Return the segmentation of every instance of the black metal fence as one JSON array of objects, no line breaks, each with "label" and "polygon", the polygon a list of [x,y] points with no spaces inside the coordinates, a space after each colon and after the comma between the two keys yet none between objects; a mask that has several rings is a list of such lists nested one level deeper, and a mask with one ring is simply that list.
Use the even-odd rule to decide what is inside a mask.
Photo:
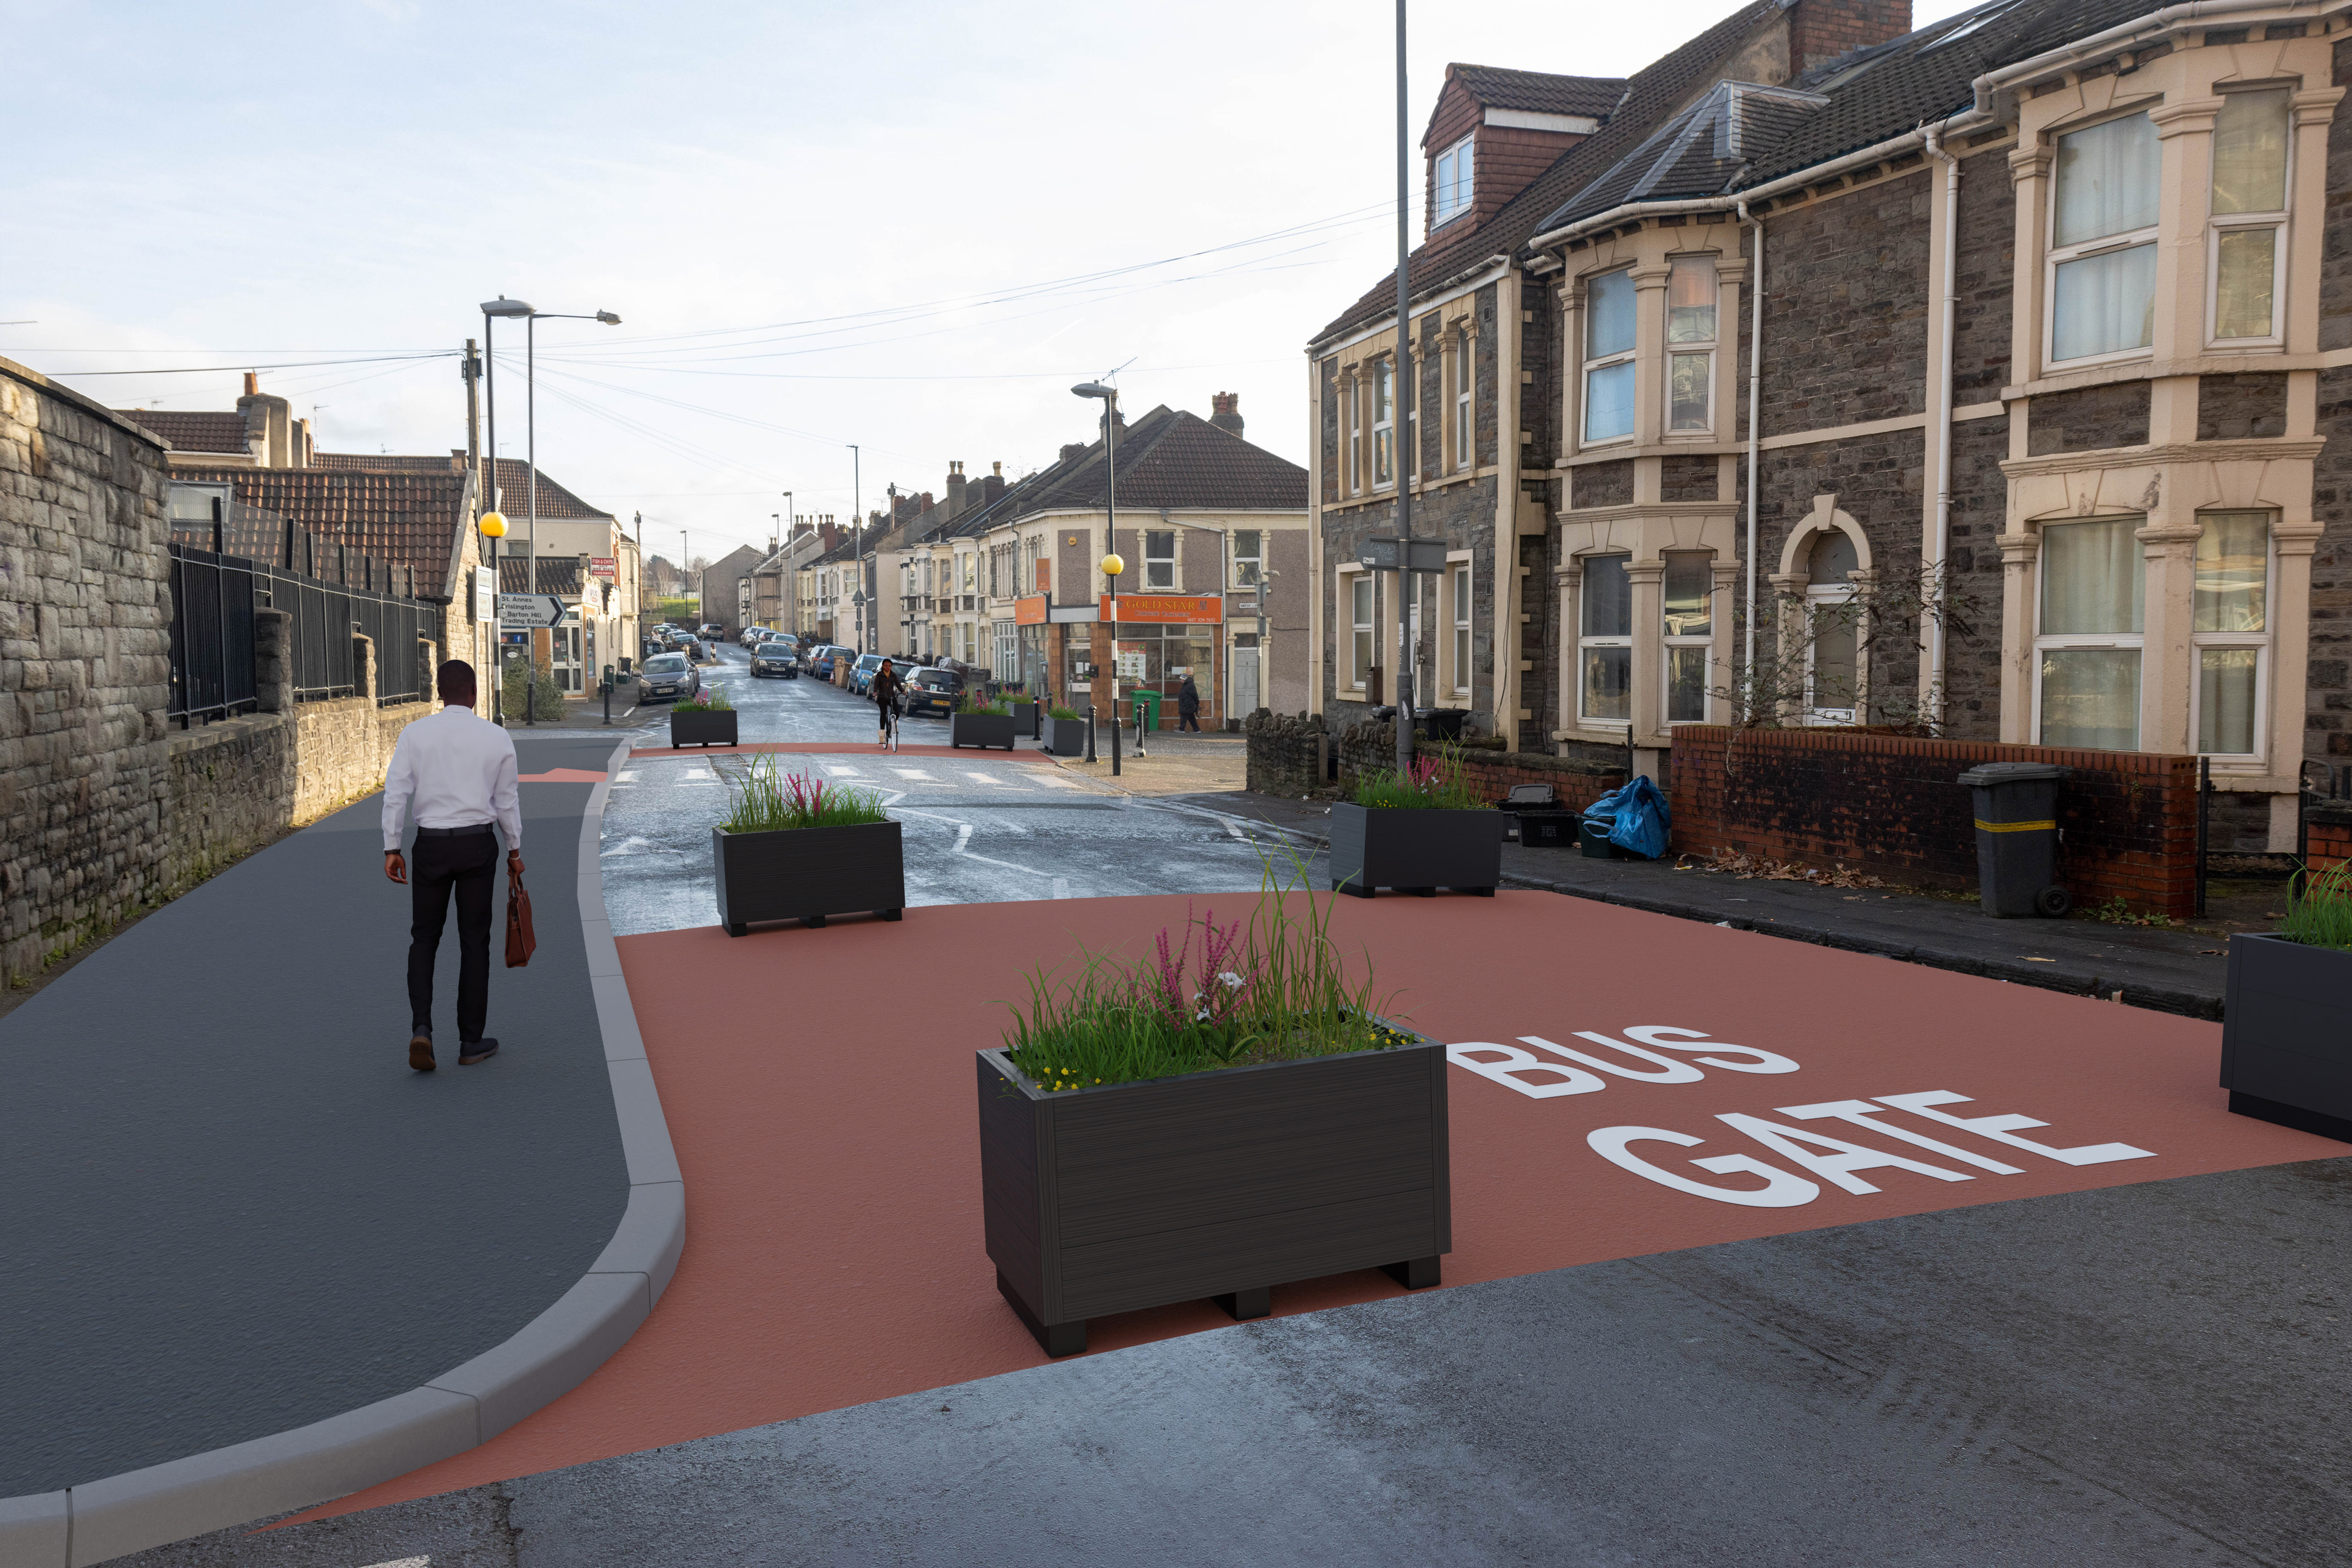
[{"label": "black metal fence", "polygon": [[172,690],[167,716],[184,727],[251,711],[258,706],[253,628],[257,607],[286,612],[294,696],[299,702],[356,695],[361,679],[353,635],[369,636],[374,647],[378,706],[430,699],[433,674],[422,646],[440,634],[439,606],[387,591],[411,585],[409,570],[328,545],[320,548],[307,533],[296,535],[286,553],[302,564],[326,569],[320,576],[212,551],[175,540],[170,546],[173,600],[170,648]]},{"label": "black metal fence", "polygon": [[167,719],[177,719],[184,729],[194,720],[208,722],[253,710],[257,703],[254,647],[257,568],[251,561],[174,543],[169,547],[172,617],[170,631],[170,690]]}]

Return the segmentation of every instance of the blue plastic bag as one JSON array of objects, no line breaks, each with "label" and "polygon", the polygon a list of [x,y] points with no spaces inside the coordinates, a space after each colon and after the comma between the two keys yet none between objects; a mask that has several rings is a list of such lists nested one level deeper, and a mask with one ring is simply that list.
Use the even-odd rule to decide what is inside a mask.
[{"label": "blue plastic bag", "polygon": [[1665,799],[1648,778],[1637,776],[1627,785],[1591,802],[1581,814],[1587,819],[1612,822],[1609,841],[1643,858],[1657,859],[1667,853],[1670,814]]}]

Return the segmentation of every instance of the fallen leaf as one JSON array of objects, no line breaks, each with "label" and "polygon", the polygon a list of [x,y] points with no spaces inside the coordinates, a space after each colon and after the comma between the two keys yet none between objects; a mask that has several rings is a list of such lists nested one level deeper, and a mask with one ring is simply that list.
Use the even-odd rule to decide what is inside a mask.
[{"label": "fallen leaf", "polygon": [[2024,961],[2032,962],[2056,962],[2055,958],[2031,956],[2026,956]]}]

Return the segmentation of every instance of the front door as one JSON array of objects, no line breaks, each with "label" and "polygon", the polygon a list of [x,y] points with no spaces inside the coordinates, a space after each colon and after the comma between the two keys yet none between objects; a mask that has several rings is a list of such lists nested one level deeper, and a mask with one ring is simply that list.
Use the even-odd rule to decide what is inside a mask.
[{"label": "front door", "polygon": [[1229,716],[1245,718],[1263,706],[1259,687],[1259,650],[1255,647],[1236,647],[1232,655],[1231,700],[1225,710]]}]

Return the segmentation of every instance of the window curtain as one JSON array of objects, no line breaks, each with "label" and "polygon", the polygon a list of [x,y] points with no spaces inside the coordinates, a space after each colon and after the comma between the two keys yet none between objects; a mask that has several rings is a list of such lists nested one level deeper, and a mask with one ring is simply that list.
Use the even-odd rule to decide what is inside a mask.
[{"label": "window curtain", "polygon": [[2043,635],[2126,634],[2142,632],[2144,572],[2141,548],[2135,535],[2140,520],[2135,517],[2049,526],[2042,529],[2042,585],[2041,631]]},{"label": "window curtain", "polygon": [[2160,148],[2152,121],[2142,112],[2060,137],[2056,164],[2055,245],[2067,246],[2156,225]]},{"label": "window curtain", "polygon": [[2042,745],[2124,751],[2137,749],[2141,654],[2137,649],[2052,649],[2042,653]]},{"label": "window curtain", "polygon": [[2157,248],[2151,243],[2061,264],[2056,269],[2052,359],[2059,361],[2147,347],[2152,343],[2154,279],[2157,267]]},{"label": "window curtain", "polygon": [[2225,92],[2213,131],[2212,211],[2216,214],[2270,213],[2284,210],[2290,94],[2280,91]]},{"label": "window curtain", "polygon": [[2260,632],[2266,630],[2266,591],[2269,513],[2207,513],[2200,517],[2201,529],[2196,551],[2192,628],[2197,632]]},{"label": "window curtain", "polygon": [[2200,650],[2200,752],[2214,754],[2252,754],[2255,749],[2256,697],[2259,651],[2253,648],[2207,648]]},{"label": "window curtain", "polygon": [[1711,624],[1712,556],[1701,553],[1670,552],[1665,555],[1663,582],[1664,632],[1667,636],[1704,636],[1709,634]]}]

